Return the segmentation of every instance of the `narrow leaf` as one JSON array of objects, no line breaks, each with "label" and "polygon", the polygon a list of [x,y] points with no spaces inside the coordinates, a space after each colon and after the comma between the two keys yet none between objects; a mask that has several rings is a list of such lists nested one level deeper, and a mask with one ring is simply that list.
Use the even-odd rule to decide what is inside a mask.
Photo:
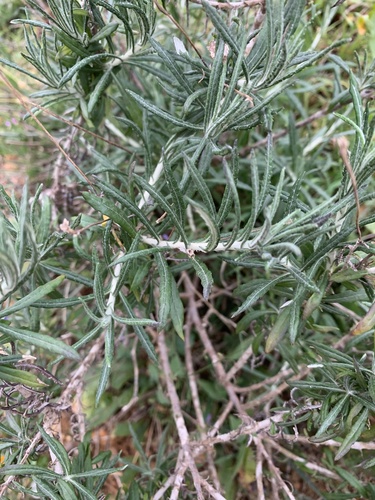
[{"label": "narrow leaf", "polygon": [[113,319],[118,322],[122,324],[124,324],[132,326],[150,326],[152,327],[159,326],[159,322],[156,321],[148,318],[126,318],[120,317],[116,314],[112,314]]},{"label": "narrow leaf", "polygon": [[75,473],[70,475],[70,478],[75,479],[85,478],[90,477],[95,478],[99,477],[104,476],[125,470],[126,466],[128,465],[124,465],[124,466],[116,468],[103,468],[105,469],[99,468],[90,470],[79,473]]},{"label": "narrow leaf", "polygon": [[150,234],[157,238],[159,237],[153,226],[143,212],[139,209],[137,205],[120,191],[111,184],[101,180],[97,178],[96,184],[102,189],[104,193],[108,194],[110,198],[113,198],[120,203],[125,207],[134,215],[139,219],[148,230]]},{"label": "narrow leaf", "polygon": [[77,500],[77,494],[75,490],[72,485],[68,483],[64,480],[60,478],[57,482],[57,486],[61,495],[60,500],[61,500],[62,497],[64,500]]},{"label": "narrow leaf", "polygon": [[288,278],[284,275],[276,278],[272,280],[268,281],[263,285],[261,286],[250,295],[247,298],[244,302],[232,315],[233,318],[238,315],[248,308],[250,307],[270,290],[283,281]]},{"label": "narrow leaf", "polygon": [[101,262],[96,262],[95,266],[94,279],[94,285],[93,289],[96,302],[96,304],[102,316],[104,316],[106,309],[105,298],[104,283],[103,285],[104,277],[104,266]]},{"label": "narrow leaf", "polygon": [[178,233],[186,247],[187,245],[187,240],[184,228],[175,213],[173,209],[162,195],[142,177],[136,174],[132,174],[135,181],[139,186],[150,194],[154,200],[158,202],[162,209],[168,214],[175,225]]},{"label": "narrow leaf", "polygon": [[[157,358],[154,347],[149,338],[147,334],[142,327],[138,325],[134,325],[133,328],[143,347],[146,351],[149,357],[152,361],[157,362]],[[125,308],[126,312],[130,317],[134,317],[133,310],[130,305],[124,294],[120,291],[119,295],[122,301]]]},{"label": "narrow leaf", "polygon": [[362,100],[359,89],[357,81],[352,71],[349,69],[350,84],[350,88],[349,90],[352,97],[353,103],[354,108],[356,116],[358,126],[361,131],[363,130],[363,113]]},{"label": "narrow leaf", "polygon": [[67,82],[73,78],[73,76],[86,66],[102,59],[115,58],[119,57],[109,53],[98,53],[100,54],[95,54],[91,56],[86,57],[77,63],[65,73],[65,74],[60,80],[58,86],[60,87],[64,86]]},{"label": "narrow leaf", "polygon": [[226,74],[226,62],[224,56],[225,44],[221,38],[219,38],[216,44],[216,51],[214,60],[212,64],[210,77],[209,81],[205,106],[204,129],[207,130],[207,129],[215,119],[218,112],[223,92]]},{"label": "narrow leaf", "polygon": [[183,120],[178,118],[148,102],[141,97],[137,94],[129,90],[126,90],[141,106],[149,111],[153,114],[177,126],[188,129],[197,130],[202,130],[202,126],[197,125]]},{"label": "narrow leaf", "polygon": [[135,237],[137,233],[134,227],[128,220],[124,213],[112,200],[108,199],[104,199],[87,192],[82,194],[84,198],[92,207],[108,217],[116,223],[126,232],[133,238]]},{"label": "narrow leaf", "polygon": [[352,120],[346,116],[341,114],[337,112],[332,113],[345,122],[356,131],[360,140],[363,146],[364,144],[365,146],[366,139],[362,129]]},{"label": "narrow leaf", "polygon": [[214,218],[216,218],[216,211],[215,206],[210,189],[208,188],[207,183],[203,177],[201,173],[194,164],[192,160],[184,153],[184,158],[190,174],[197,189],[203,201],[204,205],[207,209],[210,215]]},{"label": "narrow leaf", "polygon": [[0,318],[2,318],[29,306],[54,290],[60,285],[66,276],[62,275],[45,284],[40,286],[18,301],[12,306],[8,308],[4,309],[0,311]]},{"label": "narrow leaf", "polygon": [[[258,167],[254,151],[250,156],[251,163],[250,165],[251,187],[251,210],[249,218],[244,227],[242,231],[241,238],[242,241],[247,241],[249,238],[254,226],[259,210],[260,205],[259,192],[260,181],[259,176]],[[270,181],[263,179],[262,188],[262,192],[264,188],[264,184]]]},{"label": "narrow leaf", "polygon": [[96,85],[94,89],[90,94],[90,97],[87,106],[88,111],[90,115],[95,108],[100,98],[104,92],[107,88],[111,81],[112,67],[104,73]]},{"label": "narrow leaf", "polygon": [[53,454],[54,454],[58,462],[61,466],[63,470],[65,475],[70,474],[71,470],[71,462],[67,452],[62,444],[62,443],[48,434],[41,426],[38,426],[39,431]]},{"label": "narrow leaf", "polygon": [[285,335],[289,324],[290,307],[285,307],[280,312],[276,321],[269,334],[267,339],[265,348],[265,352],[268,353],[272,352],[279,344]]},{"label": "narrow leaf", "polygon": [[351,332],[352,335],[359,335],[366,332],[370,330],[374,327],[375,323],[375,302],[374,302],[365,315],[352,329]]},{"label": "narrow leaf", "polygon": [[286,270],[290,272],[290,273],[303,288],[308,290],[314,293],[318,293],[321,291],[320,290],[316,284],[304,273],[297,268],[291,265],[286,266]]},{"label": "narrow leaf", "polygon": [[28,387],[37,388],[41,388],[46,386],[46,384],[40,381],[35,374],[21,370],[8,366],[0,366],[0,379],[13,384],[20,384],[24,385]]},{"label": "narrow leaf", "polygon": [[316,434],[315,437],[318,438],[323,435],[330,426],[335,422],[337,418],[340,414],[347,401],[349,397],[348,393],[347,395],[338,401],[331,411],[329,413],[323,422]]},{"label": "narrow leaf", "polygon": [[176,332],[183,341],[184,339],[184,334],[183,330],[184,322],[184,307],[174,278],[172,275],[171,280],[171,289],[172,287],[171,296],[171,302],[170,313],[173,325]]},{"label": "narrow leaf", "polygon": [[86,277],[82,276],[82,274],[73,272],[68,269],[65,269],[57,267],[48,263],[48,261],[43,261],[40,265],[44,268],[49,270],[57,274],[62,275],[63,275],[68,279],[74,282],[82,284],[90,288],[93,286],[93,280],[90,279]]},{"label": "narrow leaf", "polygon": [[[61,496],[56,492],[55,488],[51,487],[50,483],[44,480],[39,477],[34,475],[32,478],[33,482],[37,485],[38,492],[42,493],[44,496],[44,498],[48,498],[50,500],[61,500]],[[64,499],[65,500],[70,500],[69,497]]]},{"label": "narrow leaf", "polygon": [[110,367],[111,369],[114,355],[114,351],[115,347],[114,344],[115,340],[114,329],[114,319],[115,318],[111,317],[109,322],[108,323],[105,334],[105,358],[104,360],[109,369]]},{"label": "narrow leaf", "polygon": [[113,266],[118,264],[119,263],[124,263],[134,259],[140,258],[169,250],[168,248],[163,248],[153,247],[155,248],[150,248],[129,253],[129,252],[121,257],[111,264]]},{"label": "narrow leaf", "polygon": [[171,283],[172,279],[170,270],[167,262],[163,256],[159,252],[155,256],[160,278],[159,289],[160,296],[159,297],[159,304],[158,319],[160,323],[160,329],[164,328],[169,318],[170,309],[171,305],[172,293],[172,287]]},{"label": "narrow leaf", "polygon": [[62,477],[58,474],[46,468],[33,465],[22,465],[16,464],[18,465],[8,465],[0,468],[0,475],[24,476],[33,475],[43,477],[47,479],[55,480]]},{"label": "narrow leaf", "polygon": [[0,57],[0,63],[1,63],[34,79],[44,84],[44,85],[51,86],[51,83],[45,80],[40,78],[35,74],[28,71],[22,67],[17,64]]},{"label": "narrow leaf", "polygon": [[193,206],[195,211],[199,214],[206,224],[209,230],[208,242],[205,251],[210,252],[216,248],[220,240],[220,230],[217,223],[215,218],[198,203],[191,199],[188,199],[189,204]]},{"label": "narrow leaf", "polygon": [[185,222],[186,212],[186,204],[183,197],[183,194],[177,182],[173,173],[170,165],[165,155],[163,158],[164,172],[167,184],[167,186],[172,198],[174,210],[182,226],[184,226]]},{"label": "narrow leaf", "polygon": [[52,337],[31,331],[10,326],[0,322],[0,332],[10,337],[10,338],[22,341],[27,344],[31,344],[71,359],[80,359],[78,353],[71,347],[60,340]]},{"label": "narrow leaf", "polygon": [[364,408],[362,412],[357,419],[350,431],[345,438],[340,447],[335,457],[336,461],[341,459],[348,452],[352,446],[358,439],[366,425],[369,413],[368,409]]},{"label": "narrow leaf", "polygon": [[201,282],[203,289],[203,296],[206,301],[209,297],[209,296],[213,282],[212,274],[207,267],[205,263],[204,263],[199,259],[195,256],[191,257],[191,262]]},{"label": "narrow leaf", "polygon": [[[230,238],[227,244],[228,249],[236,239],[240,227],[241,221],[241,205],[238,192],[237,185],[237,171],[232,172],[224,157],[223,161],[223,165],[228,187],[231,191],[233,201],[234,205],[234,213],[235,217],[234,224]],[[237,153],[236,151],[233,153],[234,157]]]},{"label": "narrow leaf", "polygon": [[210,3],[206,0],[202,0],[202,4],[204,8],[209,16],[212,22],[219,33],[224,40],[232,49],[236,55],[239,54],[239,48],[236,41],[222,17],[216,9],[210,5]]},{"label": "narrow leaf", "polygon": [[103,363],[99,381],[95,400],[95,406],[98,407],[101,398],[107,386],[111,370],[110,365],[109,367],[105,361]]},{"label": "narrow leaf", "polygon": [[111,22],[102,27],[98,32],[94,34],[90,40],[90,44],[91,43],[97,42],[109,36],[116,31],[119,26],[119,23],[115,22]]},{"label": "narrow leaf", "polygon": [[97,496],[92,493],[89,489],[84,486],[79,482],[72,479],[71,480],[71,476],[68,476],[67,481],[71,484],[81,493],[81,497],[86,499],[89,500],[97,500]]}]

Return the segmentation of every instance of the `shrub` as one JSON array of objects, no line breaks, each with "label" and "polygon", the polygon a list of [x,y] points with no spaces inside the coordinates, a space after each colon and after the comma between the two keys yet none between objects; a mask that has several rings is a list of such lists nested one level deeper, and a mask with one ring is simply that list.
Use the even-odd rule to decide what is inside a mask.
[{"label": "shrub", "polygon": [[[373,91],[374,65],[361,53],[352,60],[350,41],[331,29],[334,22],[343,22],[346,7],[306,4],[303,0],[223,2],[196,0],[185,3],[136,0],[125,2],[29,1],[25,17],[11,22],[22,25],[26,42],[25,66],[1,58],[2,63],[38,81],[42,87],[27,99],[14,90],[28,114],[56,146],[53,180],[30,197],[25,186],[20,202],[2,189],[3,203],[0,262],[2,279],[1,344],[2,408],[6,410],[2,430],[4,494],[7,488],[41,498],[98,498],[110,473],[119,478],[126,498],[264,498],[374,498],[374,488],[366,479],[375,462],[371,456],[375,402],[375,376],[372,346],[374,321],[373,260],[373,133],[375,124],[370,107]],[[130,450],[112,458],[108,452],[93,454],[88,433],[105,425],[107,430],[130,440]],[[70,445],[60,427],[64,412],[70,412],[73,434]],[[51,463],[45,461],[47,446]]]}]

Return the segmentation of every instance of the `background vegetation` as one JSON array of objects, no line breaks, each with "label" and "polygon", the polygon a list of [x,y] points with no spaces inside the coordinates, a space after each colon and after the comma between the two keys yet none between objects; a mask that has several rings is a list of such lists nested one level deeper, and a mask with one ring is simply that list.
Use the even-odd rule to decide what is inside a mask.
[{"label": "background vegetation", "polygon": [[30,1],[2,3],[1,106],[2,211],[0,233],[1,308],[0,312],[1,454],[1,497],[74,498],[260,498],[374,498],[375,363],[374,358],[374,168],[373,117],[375,33],[375,10],[365,2],[348,0],[341,5],[324,2],[252,0],[246,2],[186,1]]}]

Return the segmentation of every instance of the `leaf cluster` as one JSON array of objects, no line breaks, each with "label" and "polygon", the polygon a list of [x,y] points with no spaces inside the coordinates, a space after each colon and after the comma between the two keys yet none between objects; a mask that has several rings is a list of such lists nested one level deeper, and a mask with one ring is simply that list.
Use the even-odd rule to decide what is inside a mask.
[{"label": "leaf cluster", "polygon": [[[0,360],[0,377],[7,383],[35,389],[45,387],[35,374],[19,365],[26,342],[34,355],[41,348],[59,356],[51,365],[65,358],[75,361],[94,342],[104,346],[101,373],[97,378],[95,402],[98,407],[115,380],[123,338],[141,343],[142,379],[152,379],[141,390],[142,396],[159,385],[157,343],[161,329],[168,335],[178,389],[186,393],[184,334],[191,328],[197,350],[195,364],[207,377],[199,377],[198,387],[208,400],[203,404],[205,415],[217,414],[227,395],[213,367],[200,352],[186,281],[193,280],[201,310],[215,311],[216,320],[208,314],[208,330],[215,332],[215,346],[228,372],[251,345],[257,359],[238,374],[238,391],[251,384],[251,378],[266,380],[286,364],[297,375],[305,364],[311,367],[307,379],[292,382],[297,409],[312,407],[291,422],[315,433],[315,443],[333,438],[342,440],[335,459],[339,461],[368,430],[374,407],[374,365],[367,353],[374,325],[373,256],[373,181],[375,158],[373,143],[375,120],[368,96],[374,84],[375,64],[357,56],[356,65],[342,60],[338,51],[348,40],[337,40],[321,49],[310,39],[321,14],[301,0],[268,1],[259,27],[255,16],[242,9],[234,16],[205,0],[189,6],[191,19],[208,27],[202,43],[198,36],[186,37],[183,31],[164,30],[163,9],[157,15],[150,0],[78,2],[50,0],[46,9],[31,0],[25,18],[14,21],[23,26],[27,53],[23,56],[36,69],[32,72],[5,60],[1,62],[38,80],[44,87],[31,97],[39,102],[27,119],[47,108],[66,108],[65,122],[81,126],[82,170],[89,183],[79,188],[87,212],[73,217],[62,233],[51,232],[51,205],[39,189],[29,206],[26,188],[19,203],[2,190],[4,205],[0,234],[1,303],[0,338],[5,353]],[[41,494],[96,495],[100,489],[96,483],[82,484],[83,469],[74,470],[62,446],[41,429],[43,438],[64,469],[63,475],[32,465],[8,465],[3,473],[31,475]],[[81,315],[71,346],[45,332],[44,324],[65,307],[69,312],[72,326]],[[150,466],[135,432],[129,430],[142,460],[143,487],[131,486],[135,496],[142,491],[146,477],[155,489],[167,466],[159,455],[155,470]],[[339,339],[349,333],[355,336],[343,349]],[[245,447],[241,445],[241,459],[232,469],[244,467]],[[238,423],[234,417],[226,424],[228,433]],[[12,404],[22,404],[20,394],[12,394]],[[265,384],[261,398],[272,392],[272,385]],[[106,463],[103,478],[113,466]],[[309,116],[309,108],[320,110]]]}]

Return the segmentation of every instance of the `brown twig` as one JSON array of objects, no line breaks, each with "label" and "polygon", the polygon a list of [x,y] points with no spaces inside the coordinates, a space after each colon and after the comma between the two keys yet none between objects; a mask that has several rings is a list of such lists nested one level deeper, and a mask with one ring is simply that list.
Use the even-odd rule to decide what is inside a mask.
[{"label": "brown twig", "polygon": [[[119,149],[123,150],[129,153],[133,153],[130,149],[106,138],[94,132],[89,130],[81,125],[77,123],[62,117],[62,116],[55,113],[49,109],[45,108],[41,105],[31,100],[27,97],[22,95],[23,94],[16,95],[16,89],[9,83],[8,89],[16,96],[16,100],[22,104],[25,109],[29,112],[29,106],[35,107],[44,113],[58,120],[67,125],[75,128],[82,131],[84,133],[90,135],[95,138],[114,146]],[[31,146],[38,146],[34,144],[25,144]],[[23,96],[21,101],[19,95]],[[25,106],[24,103],[27,103],[28,106]],[[33,113],[30,115],[34,117]],[[24,143],[21,144],[25,145]]]},{"label": "brown twig", "polygon": [[272,385],[275,383],[279,383],[285,379],[290,377],[294,373],[292,369],[288,369],[278,373],[272,377],[267,378],[260,382],[251,385],[246,387],[236,387],[236,393],[249,393],[254,392],[260,389],[264,389],[267,385]]},{"label": "brown twig", "polygon": [[251,344],[242,354],[227,373],[226,376],[226,380],[228,381],[232,380],[236,373],[242,369],[249,359],[249,358],[253,356],[253,349]]},{"label": "brown twig", "polygon": [[258,500],[265,500],[264,488],[263,483],[263,459],[264,457],[262,451],[260,447],[256,446],[257,451],[256,454],[256,472],[255,470],[256,479],[258,494]]},{"label": "brown twig", "polygon": [[254,437],[254,441],[257,447],[263,455],[268,465],[269,469],[277,483],[279,490],[282,489],[290,500],[296,500],[296,499],[292,492],[285,482],[281,476],[279,469],[276,467],[272,459],[272,457],[264,445],[261,439],[257,437]]},{"label": "brown twig", "polygon": [[[192,400],[200,431],[201,436],[204,440],[207,436],[207,430],[202,409],[201,407],[198,388],[195,374],[192,354],[191,349],[191,318],[188,318],[188,322],[185,329],[185,360]],[[206,454],[210,476],[214,483],[216,489],[220,489],[220,484],[212,455],[209,449]]]},{"label": "brown twig", "polygon": [[224,423],[226,419],[232,410],[234,405],[232,401],[229,401],[222,412],[219,417],[211,428],[208,433],[208,437],[213,437],[218,433],[220,428]]},{"label": "brown twig", "polygon": [[[327,107],[320,110],[306,118],[295,123],[295,127],[300,128],[324,116],[330,112],[329,108]],[[253,148],[254,149],[266,145],[269,139],[267,138],[260,140],[241,149],[239,153],[241,157],[247,156]],[[276,140],[285,136],[289,133],[289,129],[284,129],[279,132],[272,134],[272,139]]]},{"label": "brown twig", "polygon": [[73,397],[75,394],[78,405],[78,411],[75,412],[77,420],[79,436],[79,440],[83,441],[86,430],[84,415],[82,409],[82,403],[80,395],[82,394],[83,388],[83,379],[86,373],[102,350],[104,345],[105,331],[96,340],[87,355],[82,361],[78,368],[71,375],[67,386],[60,398],[61,404],[70,406]]},{"label": "brown twig", "polygon": [[[208,0],[208,3],[213,7],[224,10],[237,9],[243,8],[250,7],[264,3],[264,0],[247,0],[231,2],[221,2],[210,0]],[[192,3],[202,5],[202,4],[201,0],[188,0]]]},{"label": "brown twig", "polygon": [[[315,442],[310,440],[310,438],[303,436],[287,435],[283,435],[278,438],[281,440],[292,442],[295,443],[299,443],[310,446],[329,446],[340,447],[343,443],[332,439],[322,442]],[[375,442],[359,442],[359,441],[352,444],[351,449],[360,451],[365,450],[375,450]]]},{"label": "brown twig", "polygon": [[226,500],[226,498],[218,491],[203,478],[201,476],[201,483],[202,485],[209,494],[216,500]]},{"label": "brown twig", "polygon": [[308,461],[301,457],[293,453],[279,445],[278,443],[273,440],[269,438],[265,438],[265,439],[269,445],[288,458],[296,462],[302,463],[305,467],[315,472],[317,472],[325,476],[333,479],[340,480],[340,476],[334,472],[318,465],[312,462]]},{"label": "brown twig", "polygon": [[[216,444],[220,444],[229,443],[237,440],[239,437],[247,435],[257,435],[263,432],[268,432],[273,425],[284,421],[286,412],[280,412],[273,416],[257,422],[255,421],[249,424],[243,424],[231,431],[226,433],[213,436],[209,433],[207,439],[200,442],[191,442],[191,445],[199,448],[200,446],[205,447],[212,446]],[[308,407],[304,407],[295,412],[296,415],[301,415],[311,409]]]},{"label": "brown twig", "polygon": [[[177,495],[181,488],[184,476],[187,466],[187,464],[182,464],[183,453],[181,449],[177,459],[175,470],[177,471],[175,474],[169,475],[168,479],[165,482],[153,496],[153,500],[160,500],[165,498],[165,494],[167,490],[176,484]],[[173,498],[171,494],[170,500]]]},{"label": "brown twig", "polygon": [[174,18],[157,0],[154,0],[154,4],[155,4],[158,10],[168,17],[171,21],[181,32],[186,38],[188,42],[193,49],[196,53],[204,65],[207,66],[202,56],[197,48],[194,43],[189,36],[186,31]]},{"label": "brown twig", "polygon": [[[257,407],[273,400],[282,393],[286,390],[290,389],[289,383],[283,382],[278,387],[273,390],[267,392],[258,398],[253,400],[248,403],[244,404],[244,408],[248,410]],[[303,368],[299,374],[294,376],[295,377],[290,378],[290,382],[300,380],[309,374],[311,368]]]},{"label": "brown twig", "polygon": [[188,309],[188,313],[199,335],[207,353],[211,360],[213,368],[218,378],[218,380],[225,389],[230,399],[234,405],[241,419],[247,423],[252,422],[249,416],[245,411],[231,383],[226,380],[227,375],[223,366],[210,340],[205,327],[200,317],[196,303],[194,298],[195,288],[188,275],[184,272],[184,279],[186,291],[190,293]]},{"label": "brown twig", "polygon": [[200,402],[198,388],[195,375],[193,364],[193,360],[191,350],[191,320],[190,317],[185,329],[185,361],[186,365],[189,384],[194,408],[198,423],[198,424],[204,433],[206,426],[204,419],[203,413]]},{"label": "brown twig", "polygon": [[181,448],[184,454],[184,458],[191,473],[196,491],[198,500],[204,500],[199,473],[193,457],[190,445],[189,434],[182,414],[180,402],[174,382],[168,356],[168,352],[166,344],[164,332],[160,331],[158,335],[158,345],[161,363],[166,384],[168,396],[172,406],[173,416],[179,437]]},{"label": "brown twig", "polygon": [[355,221],[357,233],[359,238],[359,242],[363,241],[359,222],[360,210],[360,203],[357,184],[356,177],[351,164],[348,152],[349,142],[346,137],[340,137],[332,139],[332,143],[339,149],[339,153],[349,176],[351,181],[356,207],[356,214]]},{"label": "brown twig", "polygon": [[17,98],[22,105],[30,114],[35,121],[43,131],[49,139],[56,147],[62,154],[73,166],[82,178],[88,183],[91,187],[93,184],[90,180],[84,173],[81,169],[72,159],[66,151],[61,147],[59,143],[49,132],[44,126],[33,112],[31,106],[26,98],[17,90],[13,86],[5,75],[1,69],[0,72],[0,77],[3,81],[7,87]]},{"label": "brown twig", "polygon": [[[252,31],[253,33],[260,29],[260,28],[263,23],[265,16],[266,10],[265,6],[266,7],[265,3],[261,3],[259,8],[255,16],[254,23],[253,21]],[[252,49],[255,44],[257,37],[258,36],[253,36],[250,40],[246,47],[245,52],[246,55],[249,55]]]},{"label": "brown twig", "polygon": [[131,356],[133,368],[134,377],[133,378],[133,394],[129,402],[122,407],[119,412],[110,419],[108,423],[108,428],[114,428],[115,424],[122,420],[125,416],[145,395],[144,393],[141,398],[138,393],[139,391],[139,370],[137,358],[137,349],[138,339],[136,336],[131,351]]},{"label": "brown twig", "polygon": [[178,467],[176,467],[176,471],[177,471],[174,477],[173,484],[173,488],[171,493],[170,500],[178,500],[180,491],[183,483],[184,477],[185,472],[187,468],[187,463],[183,463]]},{"label": "brown twig", "polygon": [[[38,432],[37,433],[34,437],[29,446],[26,450],[24,455],[19,463],[19,465],[24,465],[33,451],[37,443],[41,440],[41,434],[42,433]],[[12,475],[7,478],[7,479],[2,485],[0,489],[0,498],[5,498],[5,494],[9,485],[11,484],[16,477],[16,476]]]}]

